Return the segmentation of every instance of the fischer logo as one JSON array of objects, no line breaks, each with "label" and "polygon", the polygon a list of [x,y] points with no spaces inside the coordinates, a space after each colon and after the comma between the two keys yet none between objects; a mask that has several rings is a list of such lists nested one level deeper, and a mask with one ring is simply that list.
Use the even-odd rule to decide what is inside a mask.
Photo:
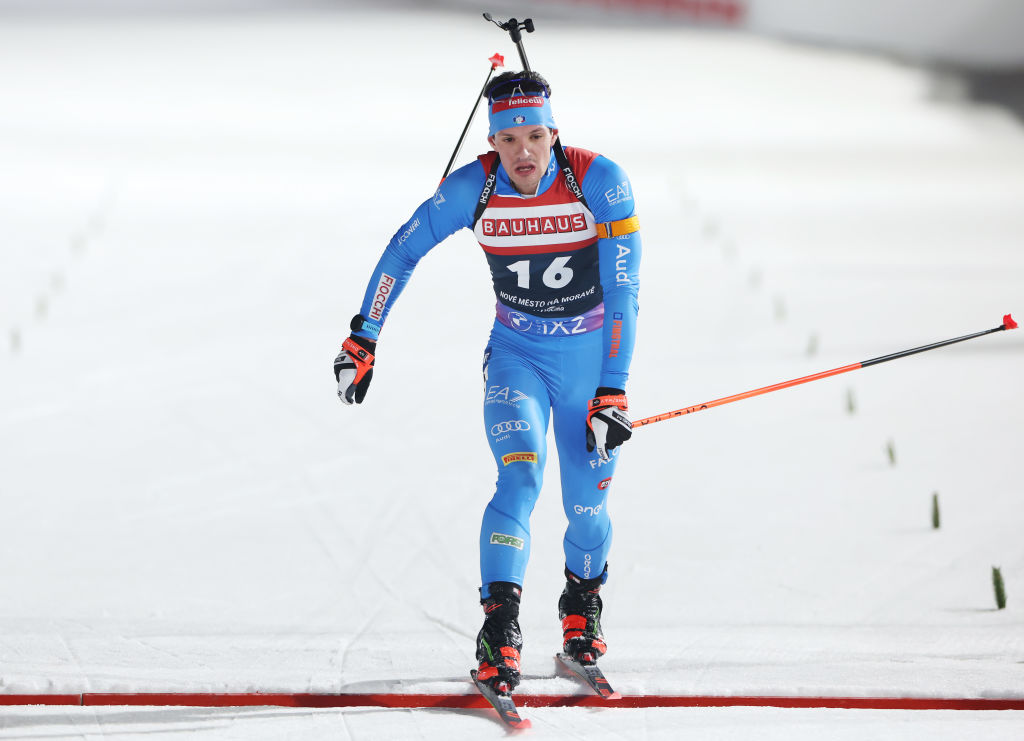
[{"label": "fischer logo", "polygon": [[514,462],[523,462],[538,463],[538,454],[534,452],[515,452],[504,455],[502,458],[503,465],[507,466]]},{"label": "fischer logo", "polygon": [[574,506],[574,512],[579,515],[583,515],[586,514],[592,517],[597,515],[603,510],[603,504],[600,504],[595,507],[583,506],[578,504]]},{"label": "fischer logo", "polygon": [[395,278],[385,273],[382,273],[370,308],[369,318],[375,320],[380,321],[384,310],[395,282]]},{"label": "fischer logo", "polygon": [[525,236],[569,233],[587,231],[588,227],[586,218],[584,214],[578,212],[529,218],[517,218],[499,219],[487,218],[480,221],[483,235],[494,237]]},{"label": "fischer logo", "polygon": [[492,532],[491,534],[489,543],[492,544],[503,545],[513,547],[519,550],[523,550],[524,546],[524,539],[502,533]]},{"label": "fischer logo", "polygon": [[597,484],[597,488],[600,490],[605,490],[609,487],[613,477],[609,477],[604,479]]}]

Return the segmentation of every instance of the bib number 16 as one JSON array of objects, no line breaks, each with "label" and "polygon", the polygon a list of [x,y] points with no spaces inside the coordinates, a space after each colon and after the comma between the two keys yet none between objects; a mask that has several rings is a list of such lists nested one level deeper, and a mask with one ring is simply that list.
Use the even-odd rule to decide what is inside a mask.
[{"label": "bib number 16", "polygon": [[[542,282],[547,288],[558,289],[562,288],[570,283],[573,277],[573,270],[568,267],[570,256],[562,256],[554,259],[542,274]],[[517,284],[519,288],[530,289],[530,260],[522,260],[507,266],[509,270],[515,272],[517,276]]]}]

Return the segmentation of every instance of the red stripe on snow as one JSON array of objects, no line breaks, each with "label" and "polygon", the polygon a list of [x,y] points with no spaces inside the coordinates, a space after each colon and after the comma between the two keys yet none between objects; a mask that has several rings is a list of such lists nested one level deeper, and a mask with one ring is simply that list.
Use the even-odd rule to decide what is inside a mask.
[{"label": "red stripe on snow", "polygon": [[[85,693],[81,694],[0,694],[0,705],[166,706],[191,707],[230,707],[263,706],[317,708],[369,707],[403,708],[485,708],[490,706],[482,696],[475,694],[346,693],[342,694],[284,693]],[[911,710],[1024,710],[1024,698],[964,698],[721,696],[636,695],[608,701],[595,695],[538,695],[518,693],[516,698],[519,705],[525,707],[573,707],[646,708],[669,707],[755,707]]]}]

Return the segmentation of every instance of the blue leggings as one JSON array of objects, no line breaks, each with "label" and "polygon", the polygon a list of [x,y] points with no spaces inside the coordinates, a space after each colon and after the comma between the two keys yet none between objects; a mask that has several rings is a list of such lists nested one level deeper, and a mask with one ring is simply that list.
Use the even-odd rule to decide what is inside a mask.
[{"label": "blue leggings", "polygon": [[619,449],[607,464],[586,450],[586,408],[598,385],[602,348],[601,330],[568,337],[548,337],[523,334],[496,322],[484,358],[485,397],[484,402],[485,429],[498,470],[496,490],[485,510],[480,535],[480,562],[483,596],[487,597],[489,582],[505,581],[523,585],[530,549],[529,518],[540,493],[546,456],[546,434],[552,414],[561,476],[562,500],[568,523],[563,542],[566,566],[579,577],[592,578],[603,573],[613,533],[607,509],[607,496]]}]

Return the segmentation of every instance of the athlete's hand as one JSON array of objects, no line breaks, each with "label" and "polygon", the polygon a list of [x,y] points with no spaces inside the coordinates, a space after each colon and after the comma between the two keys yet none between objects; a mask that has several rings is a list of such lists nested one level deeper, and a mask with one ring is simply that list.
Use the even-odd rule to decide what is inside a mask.
[{"label": "athlete's hand", "polygon": [[372,376],[375,357],[375,341],[354,335],[352,335],[343,342],[341,351],[334,361],[334,370],[338,385],[338,398],[347,405],[362,403],[367,391]]},{"label": "athlete's hand", "polygon": [[597,451],[600,458],[605,461],[610,460],[610,451],[630,438],[632,433],[632,424],[627,412],[628,408],[625,390],[607,387],[599,387],[595,393],[595,397],[589,402],[586,435],[588,452]]}]

